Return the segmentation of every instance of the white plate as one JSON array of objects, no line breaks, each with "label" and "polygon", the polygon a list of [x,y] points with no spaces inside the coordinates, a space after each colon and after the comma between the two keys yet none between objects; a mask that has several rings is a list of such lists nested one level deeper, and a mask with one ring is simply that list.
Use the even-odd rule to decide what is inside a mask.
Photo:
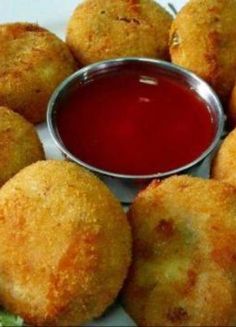
[{"label": "white plate", "polygon": [[[47,28],[63,39],[65,35],[66,25],[71,14],[80,1],[81,0],[39,0],[35,1],[29,0],[0,0],[0,23],[23,21],[37,23],[42,26]],[[125,312],[121,305],[117,303],[109,310],[106,313],[103,317],[86,325],[87,326],[104,326],[120,327],[135,326],[135,324]],[[41,124],[37,128],[41,139],[43,143],[47,158],[63,159],[60,153],[55,146],[49,135],[45,124]],[[171,1],[163,0],[159,0],[159,3],[169,9],[168,3],[172,3],[178,11],[186,2],[186,0],[177,0]]]}]

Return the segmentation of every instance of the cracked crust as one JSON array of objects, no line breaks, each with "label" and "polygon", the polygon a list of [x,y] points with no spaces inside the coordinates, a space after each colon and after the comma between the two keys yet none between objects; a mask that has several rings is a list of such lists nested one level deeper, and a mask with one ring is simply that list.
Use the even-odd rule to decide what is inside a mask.
[{"label": "cracked crust", "polygon": [[128,216],[131,225],[134,242],[133,251],[133,261],[123,292],[123,298],[125,306],[128,312],[140,326],[234,326],[236,319],[235,311],[236,297],[236,201],[236,190],[230,186],[213,180],[205,180],[188,176],[170,177],[162,182],[155,181],[145,190],[138,195],[130,209]]}]

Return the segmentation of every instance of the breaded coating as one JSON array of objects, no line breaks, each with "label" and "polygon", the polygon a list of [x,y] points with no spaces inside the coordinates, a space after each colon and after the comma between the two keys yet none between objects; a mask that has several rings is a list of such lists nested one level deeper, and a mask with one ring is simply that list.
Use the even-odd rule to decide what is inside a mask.
[{"label": "breaded coating", "polygon": [[236,306],[236,190],[230,186],[217,181],[200,179],[187,176],[174,176],[162,182],[154,181],[147,189],[140,193],[132,205],[128,215],[131,224],[134,242],[133,251],[133,262],[124,288],[123,297],[125,306],[128,312],[140,326],[235,326],[236,318],[235,304]]},{"label": "breaded coating", "polygon": [[123,283],[130,262],[131,250],[131,240],[130,229],[122,207],[105,185],[95,176],[75,164],[64,161],[41,161],[24,169],[2,187],[0,194],[0,302],[9,311],[19,315],[28,323],[34,326],[78,326],[87,321],[102,314],[107,307],[113,302]]},{"label": "breaded coating", "polygon": [[234,130],[230,132],[221,145],[212,162],[211,173],[211,177],[218,180],[228,183],[236,187],[236,129],[234,129]]},{"label": "breaded coating", "polygon": [[38,123],[44,121],[48,101],[52,93],[59,83],[76,70],[76,65],[73,57],[66,45],[58,38],[47,30],[37,25],[25,23],[0,24],[0,105],[7,106],[24,116],[28,120],[33,123]]},{"label": "breaded coating", "polygon": [[194,72],[211,84],[223,100],[227,100],[233,87],[235,79],[236,63],[236,0],[190,0],[178,14],[172,26],[170,36],[170,49],[171,57],[173,62]]},{"label": "breaded coating", "polygon": [[229,122],[232,127],[235,127],[236,125],[236,82],[232,91],[229,103],[229,110],[228,114]]},{"label": "breaded coating", "polygon": [[68,24],[67,37],[67,43],[75,56],[81,64],[85,65],[106,59],[131,56],[140,56],[167,59],[169,58],[168,41],[169,30],[172,22],[172,16],[163,8],[153,0],[84,0],[75,10]]},{"label": "breaded coating", "polygon": [[9,179],[13,176],[20,170],[25,167],[37,161],[45,159],[43,148],[40,141],[35,129],[34,126],[18,114],[5,107],[0,107],[0,187]]}]

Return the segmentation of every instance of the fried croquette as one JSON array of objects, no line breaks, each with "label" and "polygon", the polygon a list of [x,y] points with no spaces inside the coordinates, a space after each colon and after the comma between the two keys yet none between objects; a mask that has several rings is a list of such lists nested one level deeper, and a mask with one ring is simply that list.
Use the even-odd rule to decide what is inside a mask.
[{"label": "fried croquette", "polygon": [[0,24],[0,105],[9,107],[13,110],[19,113],[32,123],[38,123],[44,121],[48,101],[56,86],[69,75],[75,71],[76,67],[75,61],[66,44],[59,39],[47,30],[35,24],[25,23]]},{"label": "fried croquette", "polygon": [[0,193],[0,303],[9,311],[19,315],[28,323],[33,325],[76,326],[102,314],[105,309],[114,301],[126,275],[130,260],[131,244],[130,230],[126,217],[120,204],[104,184],[92,174],[75,164],[64,161],[41,161],[24,169],[3,186]]},{"label": "fried croquette", "polygon": [[168,40],[169,31],[173,17],[163,8],[154,1],[150,0],[86,0],[76,8],[68,24],[67,37],[67,43],[78,61],[84,65],[96,62],[97,61],[119,57],[136,56],[141,56],[165,59],[169,59]]},{"label": "fried croquette", "polygon": [[229,122],[232,127],[235,127],[236,125],[236,82],[235,84],[231,94],[229,105],[229,110],[228,114]]},{"label": "fried croquette", "polygon": [[5,107],[0,107],[0,177],[0,186],[1,186],[21,169],[37,161],[44,159],[44,151],[35,129],[34,126],[18,114]]},{"label": "fried croquette", "polygon": [[224,140],[216,154],[212,162],[211,173],[211,177],[218,180],[228,183],[236,187],[236,129],[232,130]]},{"label": "fried croquette", "polygon": [[233,87],[235,79],[236,61],[236,4],[236,0],[190,0],[179,13],[172,25],[170,35],[170,52],[173,63],[180,65],[194,72],[211,84],[214,89],[216,90],[223,100],[227,100]]},{"label": "fried croquette", "polygon": [[138,195],[130,209],[128,216],[131,225],[134,242],[133,249],[133,260],[123,293],[124,304],[128,312],[140,326],[235,326],[236,318],[236,287],[235,283],[236,275],[236,190],[229,185],[212,180],[207,180],[186,176],[170,177],[162,182],[155,181],[145,190]]}]

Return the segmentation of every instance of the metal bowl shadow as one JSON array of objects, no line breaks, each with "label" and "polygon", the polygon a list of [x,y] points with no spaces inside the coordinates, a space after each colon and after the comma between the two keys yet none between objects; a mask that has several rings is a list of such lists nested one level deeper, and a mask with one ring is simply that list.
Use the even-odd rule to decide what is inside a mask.
[{"label": "metal bowl shadow", "polygon": [[[161,179],[172,175],[185,173],[192,174],[198,174],[196,172],[203,160],[211,154],[218,144],[224,128],[224,116],[222,106],[216,94],[210,86],[204,81],[194,74],[176,65],[163,61],[145,58],[121,58],[99,62],[85,67],[79,70],[70,76],[60,84],[54,92],[48,104],[47,121],[49,132],[56,145],[59,148],[66,158],[88,169],[98,175],[108,186],[111,190],[119,199],[123,203],[131,203],[138,192],[144,188],[153,179]],[[80,83],[92,82],[97,78],[104,74],[108,74],[118,70],[120,66],[131,65],[135,68],[152,67],[157,72],[165,75],[175,80],[189,88],[205,102],[214,120],[216,127],[215,135],[210,145],[201,155],[191,162],[174,170],[150,175],[132,175],[120,174],[104,170],[88,164],[72,154],[65,146],[57,130],[56,118],[57,110],[62,102],[73,88]]]}]

